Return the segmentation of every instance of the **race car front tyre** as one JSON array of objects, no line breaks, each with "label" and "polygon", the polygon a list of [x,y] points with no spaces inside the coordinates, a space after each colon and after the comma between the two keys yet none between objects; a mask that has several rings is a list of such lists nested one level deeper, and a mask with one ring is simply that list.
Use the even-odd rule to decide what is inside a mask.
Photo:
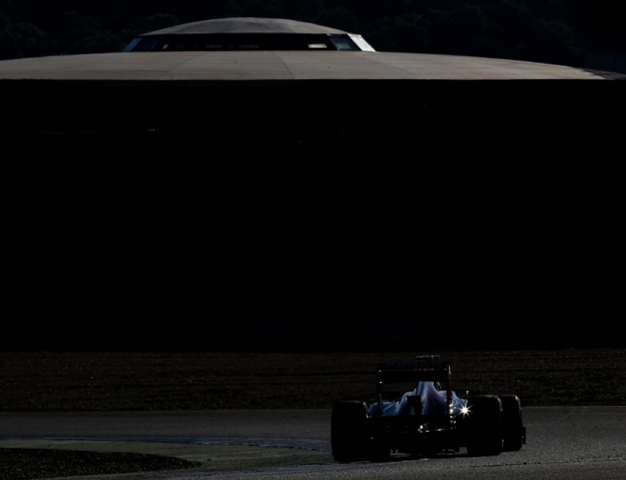
[{"label": "race car front tyre", "polygon": [[370,447],[370,437],[367,426],[367,412],[365,404],[359,401],[341,401],[335,403],[332,410],[331,419],[331,448],[334,459],[340,462],[348,462],[366,460]]},{"label": "race car front tyre", "polygon": [[468,413],[465,421],[466,443],[468,454],[472,456],[499,455],[502,450],[502,431],[501,426],[502,418],[502,405],[500,400],[497,396],[487,395],[481,395],[468,397]]}]

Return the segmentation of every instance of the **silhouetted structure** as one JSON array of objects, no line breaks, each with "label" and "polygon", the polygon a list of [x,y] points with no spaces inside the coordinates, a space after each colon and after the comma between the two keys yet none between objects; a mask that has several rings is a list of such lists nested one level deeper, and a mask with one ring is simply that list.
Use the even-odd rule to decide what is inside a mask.
[{"label": "silhouetted structure", "polygon": [[[622,126],[613,119],[626,100],[620,75],[549,65],[480,58],[372,52],[353,34],[294,22],[253,20],[255,33],[214,32],[211,22],[148,35],[130,45],[143,49],[145,40],[157,50],[0,61],[0,86],[8,102],[0,124],[5,151],[15,152],[5,168],[12,202],[7,222],[10,289],[4,317],[11,326],[2,348],[405,348],[423,340],[438,345],[530,346],[579,343],[614,343],[613,336],[591,326],[611,318],[624,307],[611,280],[621,242],[615,220],[620,189],[611,159],[619,149]],[[306,50],[283,50],[276,41],[296,42],[293,31],[284,39],[271,37],[286,27],[304,30]],[[570,330],[574,318],[585,320],[588,330]],[[264,34],[274,50],[262,50]],[[229,20],[236,29],[248,20]],[[230,36],[249,35],[232,43]]]}]

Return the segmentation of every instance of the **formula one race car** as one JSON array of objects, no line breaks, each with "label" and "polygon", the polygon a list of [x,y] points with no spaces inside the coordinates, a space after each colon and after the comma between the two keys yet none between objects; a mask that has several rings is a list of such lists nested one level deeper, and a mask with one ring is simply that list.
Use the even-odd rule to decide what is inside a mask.
[{"label": "formula one race car", "polygon": [[[452,389],[450,364],[436,356],[419,356],[412,362],[379,364],[376,371],[377,399],[372,401],[338,401],[333,407],[331,419],[331,442],[333,458],[341,462],[385,459],[393,452],[414,454],[452,451],[457,452],[464,446],[470,456],[497,455],[504,451],[520,450],[526,441],[526,430],[523,425],[520,399],[514,395],[470,395],[462,399]],[[386,386],[406,383],[413,388],[394,398]]]}]

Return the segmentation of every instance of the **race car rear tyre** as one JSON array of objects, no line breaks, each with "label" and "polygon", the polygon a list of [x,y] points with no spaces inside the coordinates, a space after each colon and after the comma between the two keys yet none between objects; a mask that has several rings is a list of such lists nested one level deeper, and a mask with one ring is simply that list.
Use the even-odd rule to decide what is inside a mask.
[{"label": "race car rear tyre", "polygon": [[465,424],[467,439],[466,445],[469,456],[499,455],[502,450],[502,432],[501,427],[502,405],[500,400],[497,396],[485,395],[479,396],[472,396],[468,398],[468,405],[469,413]]},{"label": "race car rear tyre", "polygon": [[370,449],[370,437],[367,424],[367,412],[365,404],[359,401],[341,401],[334,404],[331,416],[331,448],[334,459],[340,462],[348,462],[366,460]]},{"label": "race car rear tyre", "polygon": [[514,395],[500,395],[500,399],[502,404],[502,424],[503,446],[503,451],[517,451],[521,449],[526,439],[525,430],[522,419],[521,403],[518,397]]}]

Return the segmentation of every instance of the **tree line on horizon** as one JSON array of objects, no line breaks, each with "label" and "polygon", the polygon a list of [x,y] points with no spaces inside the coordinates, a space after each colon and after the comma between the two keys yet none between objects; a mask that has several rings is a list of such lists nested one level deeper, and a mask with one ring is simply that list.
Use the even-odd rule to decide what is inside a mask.
[{"label": "tree line on horizon", "polygon": [[176,0],[136,0],[131,3],[119,0],[100,2],[88,0],[61,0],[54,2],[43,0],[0,0],[0,59],[53,55],[111,52],[120,51],[135,35],[178,24],[214,18],[246,16],[286,18],[319,24],[361,34],[379,51],[434,53],[484,56],[582,66],[587,55],[626,54],[626,34],[619,20],[618,3],[598,0],[387,0],[383,2],[370,0]]}]

